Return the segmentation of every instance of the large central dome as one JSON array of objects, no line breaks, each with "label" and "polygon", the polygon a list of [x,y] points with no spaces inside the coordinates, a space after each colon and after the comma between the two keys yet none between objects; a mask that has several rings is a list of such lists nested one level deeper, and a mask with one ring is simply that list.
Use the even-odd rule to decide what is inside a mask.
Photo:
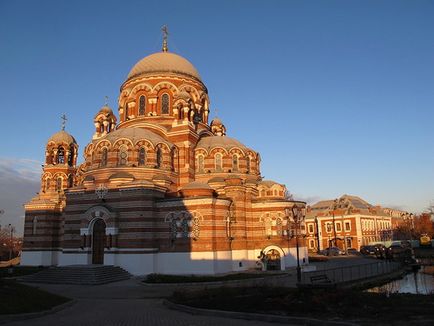
[{"label": "large central dome", "polygon": [[192,77],[196,79],[201,80],[200,76],[198,72],[194,66],[186,59],[176,54],[168,52],[158,52],[150,55],[137,62],[128,75],[128,79],[141,75],[157,73],[170,73],[186,75]]}]

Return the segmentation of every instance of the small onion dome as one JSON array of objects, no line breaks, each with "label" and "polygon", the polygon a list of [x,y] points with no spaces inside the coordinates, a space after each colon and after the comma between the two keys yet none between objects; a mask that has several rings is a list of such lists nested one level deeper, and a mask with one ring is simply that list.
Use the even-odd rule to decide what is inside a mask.
[{"label": "small onion dome", "polygon": [[208,197],[213,196],[214,191],[208,184],[201,182],[197,181],[193,181],[184,186],[180,189],[182,196],[187,197],[193,197],[206,196]]},{"label": "small onion dome", "polygon": [[119,172],[110,176],[109,179],[111,183],[122,183],[134,181],[134,176],[128,173],[124,172]]},{"label": "small onion dome", "polygon": [[226,136],[226,128],[222,122],[219,118],[215,117],[211,122],[210,125],[211,131],[214,135],[219,136]]},{"label": "small onion dome", "polygon": [[99,112],[109,113],[113,113],[112,109],[108,106],[106,105],[104,105],[100,110]]},{"label": "small onion dome", "polygon": [[69,145],[73,144],[77,144],[77,143],[73,136],[63,130],[61,130],[50,137],[47,143],[53,142],[57,144],[64,143],[68,144]]},{"label": "small onion dome", "polygon": [[263,185],[269,188],[276,184],[281,186],[282,185],[274,181],[270,180],[263,180],[259,182],[258,185]]},{"label": "small onion dome", "polygon": [[172,144],[160,136],[149,130],[137,127],[135,128],[129,127],[131,128],[123,128],[115,130],[97,140],[99,141],[105,139],[113,143],[118,139],[125,138],[131,140],[134,144],[141,140],[146,140],[150,142],[155,146],[159,143],[164,143],[172,147]]},{"label": "small onion dome", "polygon": [[95,118],[101,114],[102,114],[106,115],[104,116],[113,115],[113,111],[112,110],[109,106],[105,105],[98,111],[98,112],[95,116]]},{"label": "small onion dome", "polygon": [[211,121],[211,125],[210,123],[211,126],[215,125],[219,126],[223,125],[223,124],[220,118],[216,117]]},{"label": "small onion dome", "polygon": [[145,75],[151,75],[168,73],[170,74],[185,75],[189,77],[192,77],[200,81],[201,81],[201,77],[195,67],[186,59],[179,55],[173,53],[167,52],[158,52],[145,57],[135,64],[129,73],[127,79],[130,79],[138,76]]},{"label": "small onion dome", "polygon": [[248,148],[236,139],[225,136],[226,137],[212,136],[207,136],[200,139],[196,146],[196,149],[201,148],[203,148],[209,151],[210,150],[214,148],[219,147],[229,150],[235,147],[239,148],[243,150],[248,150]]}]

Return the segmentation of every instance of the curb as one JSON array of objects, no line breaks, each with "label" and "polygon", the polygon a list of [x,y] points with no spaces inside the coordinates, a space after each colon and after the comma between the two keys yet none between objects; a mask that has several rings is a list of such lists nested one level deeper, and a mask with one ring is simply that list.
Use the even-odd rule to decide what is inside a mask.
[{"label": "curb", "polygon": [[282,316],[263,314],[238,312],[197,308],[184,305],[177,304],[165,299],[164,299],[162,304],[171,309],[197,315],[228,318],[260,321],[280,323],[288,324],[288,323],[300,325],[304,325],[321,326],[326,325],[333,326],[338,325],[345,326],[356,325],[358,324],[347,322],[331,321],[302,317],[294,317]]},{"label": "curb", "polygon": [[44,311],[28,313],[18,314],[0,315],[0,324],[3,324],[11,322],[23,320],[32,319],[40,317],[47,315],[56,313],[69,307],[73,305],[78,301],[74,299],[72,300],[67,302],[60,305],[54,307],[49,310],[44,310]]}]

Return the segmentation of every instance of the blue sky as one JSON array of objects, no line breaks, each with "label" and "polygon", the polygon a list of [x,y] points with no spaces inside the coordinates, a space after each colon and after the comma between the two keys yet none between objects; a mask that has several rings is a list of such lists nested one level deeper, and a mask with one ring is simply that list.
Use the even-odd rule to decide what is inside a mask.
[{"label": "blue sky", "polygon": [[6,212],[0,219],[1,224],[12,222],[18,226],[22,223],[22,205],[37,189],[46,140],[60,128],[60,115],[65,112],[68,117],[67,130],[78,140],[81,152],[93,134],[93,117],[109,95],[109,105],[116,110],[120,86],[134,64],[145,56],[161,49],[161,25],[169,25],[169,50],[184,56],[196,66],[209,90],[212,113],[217,109],[228,130],[228,134],[261,153],[263,177],[284,183],[297,198],[312,201],[337,197],[345,193],[360,196],[373,204],[403,208],[416,212],[424,210],[434,199],[434,18],[434,1],[369,0],[361,1],[213,1],[0,1],[0,106],[2,115],[0,163],[0,205]]}]

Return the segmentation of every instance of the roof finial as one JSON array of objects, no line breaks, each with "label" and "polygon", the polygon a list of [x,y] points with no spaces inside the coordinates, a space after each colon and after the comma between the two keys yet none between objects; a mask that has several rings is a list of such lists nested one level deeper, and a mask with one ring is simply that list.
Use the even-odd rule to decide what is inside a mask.
[{"label": "roof finial", "polygon": [[64,113],[61,117],[62,121],[61,125],[63,126],[61,128],[63,132],[65,130],[65,126],[66,124],[67,118],[65,114]]},{"label": "roof finial", "polygon": [[163,25],[161,29],[163,33],[163,42],[162,51],[164,52],[168,52],[167,37],[168,39],[168,29],[166,25]]},{"label": "roof finial", "polygon": [[104,106],[108,106],[108,99],[109,99],[107,95],[103,98],[105,98]]}]

